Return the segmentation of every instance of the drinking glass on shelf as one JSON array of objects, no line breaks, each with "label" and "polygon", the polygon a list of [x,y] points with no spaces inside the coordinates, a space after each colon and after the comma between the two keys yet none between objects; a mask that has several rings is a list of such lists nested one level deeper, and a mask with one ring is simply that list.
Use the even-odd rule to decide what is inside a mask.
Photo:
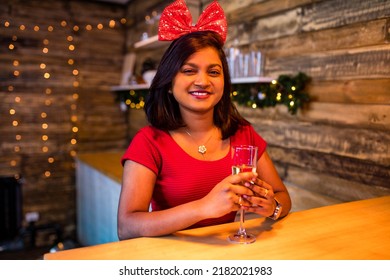
[{"label": "drinking glass on shelf", "polygon": [[[254,146],[245,145],[232,146],[232,159],[233,163],[232,168],[232,174],[237,174],[243,172],[255,172],[257,163],[257,156],[258,148]],[[245,213],[244,209],[240,208],[240,227],[237,233],[228,236],[228,240],[233,243],[246,244],[252,243],[256,241],[256,237],[252,234],[246,232],[244,225],[245,217]]]}]

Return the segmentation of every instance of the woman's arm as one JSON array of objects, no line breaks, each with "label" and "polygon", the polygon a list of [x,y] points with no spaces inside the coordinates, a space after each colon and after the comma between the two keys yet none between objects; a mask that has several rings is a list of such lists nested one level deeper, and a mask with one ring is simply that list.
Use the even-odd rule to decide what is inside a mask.
[{"label": "woman's arm", "polygon": [[259,160],[257,165],[258,179],[252,184],[246,185],[252,189],[256,196],[246,197],[247,200],[252,203],[252,207],[245,207],[246,210],[257,213],[265,217],[269,217],[274,213],[276,206],[275,198],[282,206],[282,211],[280,217],[283,217],[287,215],[291,209],[291,199],[287,189],[278,174],[278,173],[267,152],[265,151]]},{"label": "woman's arm", "polygon": [[159,236],[169,234],[186,228],[204,219],[220,217],[232,211],[237,211],[239,207],[238,203],[239,195],[251,195],[254,193],[249,189],[240,185],[240,182],[254,179],[253,173],[243,173],[229,176],[215,186],[204,198],[187,203],[165,210],[149,212],[149,206],[153,191],[156,179],[156,174],[144,166],[135,162],[129,160],[125,162],[123,175],[122,188],[119,201],[118,214],[118,236],[120,240],[142,236]]}]

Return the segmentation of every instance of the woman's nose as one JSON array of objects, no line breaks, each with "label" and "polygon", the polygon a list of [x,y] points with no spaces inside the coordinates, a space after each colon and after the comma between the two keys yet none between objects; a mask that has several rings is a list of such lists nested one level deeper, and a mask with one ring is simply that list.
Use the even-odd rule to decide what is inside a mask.
[{"label": "woman's nose", "polygon": [[209,85],[210,83],[209,78],[207,74],[208,73],[199,72],[196,76],[196,78],[194,82],[195,85],[198,86],[205,87]]}]

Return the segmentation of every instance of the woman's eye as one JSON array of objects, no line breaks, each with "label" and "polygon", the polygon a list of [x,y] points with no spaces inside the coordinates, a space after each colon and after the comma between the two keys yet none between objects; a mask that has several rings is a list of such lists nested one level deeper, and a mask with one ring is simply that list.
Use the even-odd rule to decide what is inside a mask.
[{"label": "woman's eye", "polygon": [[195,70],[194,69],[186,68],[184,69],[182,69],[182,73],[187,74],[191,74],[195,73]]},{"label": "woman's eye", "polygon": [[216,76],[220,75],[220,71],[216,70],[211,70],[209,71],[210,75],[215,76]]}]

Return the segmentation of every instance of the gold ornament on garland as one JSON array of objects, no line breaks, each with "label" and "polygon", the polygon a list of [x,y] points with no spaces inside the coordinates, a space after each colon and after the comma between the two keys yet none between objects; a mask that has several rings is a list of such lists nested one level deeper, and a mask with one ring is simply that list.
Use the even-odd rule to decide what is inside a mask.
[{"label": "gold ornament on garland", "polygon": [[273,107],[279,104],[287,106],[289,112],[294,115],[301,108],[310,101],[309,95],[305,90],[306,86],[310,79],[306,74],[301,72],[293,77],[286,75],[280,75],[277,80],[272,81],[270,84],[239,84],[233,85],[233,91],[231,95],[233,100],[234,101],[241,105],[254,108],[258,108]]}]

